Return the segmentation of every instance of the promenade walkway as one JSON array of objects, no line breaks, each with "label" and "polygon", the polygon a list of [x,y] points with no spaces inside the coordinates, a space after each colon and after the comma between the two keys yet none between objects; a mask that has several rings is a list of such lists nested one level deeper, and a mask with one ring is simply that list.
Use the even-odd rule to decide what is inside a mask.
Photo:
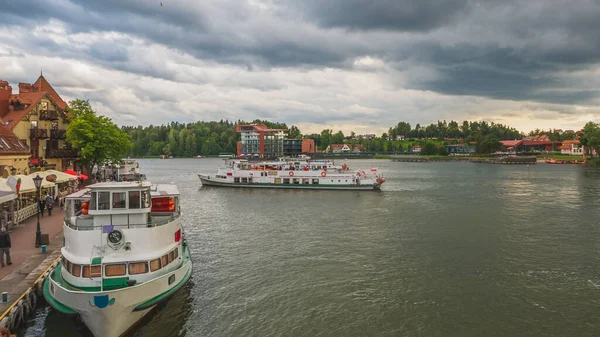
[{"label": "promenade walkway", "polygon": [[[27,276],[35,269],[51,254],[62,246],[63,214],[62,215],[57,207],[53,212],[52,216],[48,216],[46,211],[44,216],[40,216],[40,221],[41,233],[49,235],[51,245],[47,245],[47,253],[41,253],[41,248],[35,248],[35,236],[37,224],[37,216],[34,216],[24,221],[17,226],[11,226],[9,229],[12,247],[11,251],[12,265],[3,267],[0,267],[0,292],[8,291],[9,303],[5,304],[0,304],[0,314],[28,287],[27,282],[24,282]],[[55,252],[53,255],[59,255]]]}]

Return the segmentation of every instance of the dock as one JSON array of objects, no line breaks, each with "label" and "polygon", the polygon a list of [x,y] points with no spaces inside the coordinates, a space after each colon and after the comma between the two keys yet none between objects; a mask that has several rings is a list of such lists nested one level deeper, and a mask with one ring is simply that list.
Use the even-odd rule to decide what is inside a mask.
[{"label": "dock", "polygon": [[58,262],[63,241],[63,221],[64,215],[55,209],[52,216],[45,215],[40,218],[40,226],[42,234],[47,234],[50,238],[50,244],[46,246],[46,252],[42,253],[41,248],[35,248],[35,234],[37,226],[37,216],[30,217],[17,226],[10,226],[9,230],[11,238],[11,256],[12,264],[0,268],[0,292],[8,292],[8,301],[0,304],[0,327],[8,327],[11,331],[19,328],[35,310],[36,304],[40,302],[41,284],[49,269]]},{"label": "dock", "polygon": [[474,158],[466,156],[462,157],[436,157],[432,158],[415,156],[400,156],[391,158],[391,162],[409,162],[418,163],[441,162],[458,162],[483,163],[492,164],[515,165],[529,165],[537,163],[537,157],[498,157]]}]

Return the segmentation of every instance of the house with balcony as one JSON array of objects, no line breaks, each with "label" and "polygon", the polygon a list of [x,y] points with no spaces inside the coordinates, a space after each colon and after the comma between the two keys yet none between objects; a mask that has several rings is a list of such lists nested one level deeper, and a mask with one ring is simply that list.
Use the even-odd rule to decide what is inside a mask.
[{"label": "house with balcony", "polygon": [[561,154],[570,155],[575,155],[582,156],[583,154],[583,148],[581,145],[579,140],[565,140],[559,148],[561,152]]},{"label": "house with balcony", "polygon": [[[237,144],[237,154],[239,157],[246,156],[250,156],[264,158],[276,158],[284,155],[284,141],[286,129],[271,129],[262,124],[236,124],[236,132],[240,133],[242,139]],[[300,142],[300,148],[303,146]],[[293,144],[288,144],[289,146],[293,146]]]},{"label": "house with balcony", "polygon": [[347,153],[351,152],[351,147],[347,144],[331,144],[326,148],[325,152],[330,153]]},{"label": "house with balcony", "polygon": [[34,84],[24,83],[18,83],[18,93],[13,94],[11,86],[5,81],[0,81],[0,121],[4,127],[14,134],[21,143],[30,149],[30,157],[27,164],[28,169],[23,172],[27,174],[32,172],[50,169],[64,170],[73,167],[73,163],[77,157],[77,152],[69,147],[66,141],[66,130],[68,126],[68,117],[66,113],[67,105],[44,77],[41,74]]}]

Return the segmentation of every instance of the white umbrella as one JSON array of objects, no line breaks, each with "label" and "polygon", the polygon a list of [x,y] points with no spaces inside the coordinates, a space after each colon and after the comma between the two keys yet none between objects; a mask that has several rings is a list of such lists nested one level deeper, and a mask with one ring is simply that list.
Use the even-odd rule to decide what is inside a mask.
[{"label": "white umbrella", "polygon": [[[16,186],[16,182],[18,178],[21,178],[20,194],[21,193],[35,192],[36,190],[35,184],[33,180],[34,174],[33,176],[21,175],[9,176],[6,183],[10,186]],[[44,179],[42,182],[41,188],[49,188],[55,186],[55,184]]]},{"label": "white umbrella", "polygon": [[53,175],[56,177],[54,182],[57,183],[61,183],[73,180],[74,180],[78,177],[59,171],[55,170],[46,170],[46,171],[31,173],[29,176],[32,178],[39,174],[46,182],[48,176]]}]

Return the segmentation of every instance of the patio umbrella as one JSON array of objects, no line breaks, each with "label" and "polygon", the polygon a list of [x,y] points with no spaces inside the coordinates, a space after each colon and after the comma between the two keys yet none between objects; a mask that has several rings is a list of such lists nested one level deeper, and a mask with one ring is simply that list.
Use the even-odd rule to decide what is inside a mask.
[{"label": "patio umbrella", "polygon": [[73,171],[75,170],[67,169],[69,170],[66,170],[63,172],[71,175],[77,176],[77,172]]},{"label": "patio umbrella", "polygon": [[79,177],[80,178],[84,180],[87,180],[88,178],[88,176],[84,174],[80,174]]}]

